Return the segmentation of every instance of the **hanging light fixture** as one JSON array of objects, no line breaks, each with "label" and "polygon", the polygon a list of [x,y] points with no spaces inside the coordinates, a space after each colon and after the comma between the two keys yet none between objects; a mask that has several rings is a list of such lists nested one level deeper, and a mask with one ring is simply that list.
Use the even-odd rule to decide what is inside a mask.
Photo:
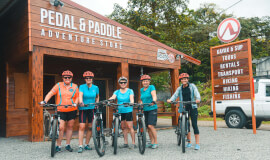
[{"label": "hanging light fixture", "polygon": [[59,0],[50,0],[50,4],[57,7],[60,5],[62,8],[64,5],[64,3]]}]

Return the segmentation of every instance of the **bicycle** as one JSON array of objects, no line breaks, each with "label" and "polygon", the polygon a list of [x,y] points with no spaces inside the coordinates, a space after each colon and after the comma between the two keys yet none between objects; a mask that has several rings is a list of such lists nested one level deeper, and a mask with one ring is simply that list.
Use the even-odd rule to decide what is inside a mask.
[{"label": "bicycle", "polygon": [[[181,144],[181,140],[182,142],[182,153],[185,153],[185,139],[188,133],[188,130],[189,126],[188,128],[189,122],[188,124],[189,119],[188,115],[189,117],[188,110],[187,112],[185,106],[183,106],[183,110],[180,114],[178,118],[178,123],[176,127],[175,133],[177,134],[177,143],[179,147]],[[182,103],[183,105],[186,104],[196,104],[196,102],[188,101],[175,101],[170,103],[173,104]]]},{"label": "bicycle", "polygon": [[50,132],[49,136],[52,140],[51,147],[51,157],[55,157],[54,156],[56,152],[56,148],[55,143],[56,145],[56,139],[58,139],[59,133],[59,126],[60,116],[57,110],[57,107],[60,106],[64,106],[66,108],[71,107],[75,107],[72,105],[64,105],[48,104],[42,104],[43,107],[53,107],[55,111],[55,113],[51,115],[51,121]]},{"label": "bicycle", "polygon": [[106,105],[113,100],[103,100],[105,101],[101,101],[96,103],[87,104],[83,106],[94,105],[95,105],[95,111],[94,118],[92,124],[92,134],[95,147],[97,154],[101,157],[105,155],[106,145],[105,136],[103,128],[102,110],[101,107],[105,106]]},{"label": "bicycle", "polygon": [[121,115],[118,111],[118,106],[123,106],[128,107],[127,105],[123,104],[117,104],[111,103],[109,104],[108,105],[108,106],[112,106],[114,111],[113,115],[113,119],[112,124],[111,133],[110,133],[112,137],[112,145],[114,148],[114,154],[117,154],[117,141],[119,136],[120,138],[120,131],[119,131],[121,128]]},{"label": "bicycle", "polygon": [[124,102],[125,105],[134,106],[135,106],[134,109],[138,109],[138,113],[136,113],[137,129],[138,142],[139,146],[139,150],[141,154],[144,154],[146,146],[146,128],[145,124],[144,113],[142,111],[144,106],[147,105],[149,106],[153,104],[151,103],[146,103],[142,104],[136,103],[129,103],[125,104]]}]

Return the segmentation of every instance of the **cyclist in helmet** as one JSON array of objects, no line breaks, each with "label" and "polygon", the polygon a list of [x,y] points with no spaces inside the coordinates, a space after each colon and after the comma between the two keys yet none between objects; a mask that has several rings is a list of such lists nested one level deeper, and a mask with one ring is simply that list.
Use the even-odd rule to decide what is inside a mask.
[{"label": "cyclist in helmet", "polygon": [[[84,71],[83,78],[84,78],[86,83],[82,85],[80,85],[79,90],[79,105],[80,103],[79,110],[79,144],[78,153],[82,153],[84,149],[85,150],[92,150],[92,149],[89,144],[91,136],[92,136],[92,128],[91,130],[92,125],[92,121],[94,117],[94,110],[95,106],[93,105],[89,105],[85,107],[84,104],[99,102],[99,87],[93,84],[94,73],[90,72],[91,71],[86,71],[85,73]],[[86,118],[88,121],[87,133],[86,136],[85,145],[83,148],[83,140],[85,128]]]},{"label": "cyclist in helmet", "polygon": [[[183,73],[179,75],[179,80],[181,81],[182,85],[179,87],[178,87],[176,91],[171,98],[166,101],[168,102],[175,101],[179,96],[180,101],[192,101],[198,103],[200,102],[200,94],[195,84],[191,83],[189,83],[189,76],[187,73]],[[187,111],[188,111],[191,119],[192,125],[194,132],[196,144],[195,146],[195,150],[199,150],[200,149],[199,142],[199,130],[197,124],[198,113],[197,108],[197,104],[186,104],[185,106]],[[191,148],[192,147],[191,140],[190,125],[188,125],[189,127],[189,132],[187,136],[188,141],[187,148]],[[183,104],[180,103],[179,111],[180,113],[182,112]]]},{"label": "cyclist in helmet", "polygon": [[148,129],[148,133],[151,141],[151,143],[147,144],[147,147],[154,149],[158,148],[157,139],[157,133],[155,127],[155,126],[157,122],[157,107],[158,109],[156,102],[157,101],[156,90],[154,86],[152,85],[150,85],[151,77],[148,75],[142,75],[140,79],[142,83],[143,87],[143,88],[140,89],[141,96],[140,99],[140,103],[152,103],[152,105],[150,106],[144,106],[143,111],[144,109],[145,123]]},{"label": "cyclist in helmet", "polygon": [[61,82],[57,83],[45,97],[44,101],[40,102],[40,104],[45,104],[50,100],[52,96],[56,95],[56,104],[63,105],[71,105],[74,107],[70,107],[66,108],[63,106],[58,106],[57,108],[58,112],[60,115],[59,136],[57,141],[56,152],[60,152],[61,150],[61,141],[62,141],[65,128],[66,123],[67,124],[66,133],[66,145],[65,149],[71,152],[74,150],[70,147],[70,142],[72,137],[73,127],[75,120],[77,112],[77,108],[79,93],[78,88],[76,84],[72,83],[73,74],[71,71],[67,70],[62,73],[63,82]]},{"label": "cyclist in helmet", "polygon": [[[121,115],[121,127],[123,131],[124,137],[124,145],[119,147],[122,148],[127,148],[129,147],[128,142],[128,132],[130,132],[132,140],[132,144],[129,149],[133,149],[138,147],[135,144],[135,133],[133,127],[133,116],[132,111],[133,113],[133,107],[129,107],[119,106],[118,111]],[[117,99],[118,104],[129,103],[134,103],[134,93],[132,89],[127,88],[128,79],[125,77],[120,77],[118,81],[119,85],[120,85],[120,89],[115,91],[112,96],[108,99]]]}]

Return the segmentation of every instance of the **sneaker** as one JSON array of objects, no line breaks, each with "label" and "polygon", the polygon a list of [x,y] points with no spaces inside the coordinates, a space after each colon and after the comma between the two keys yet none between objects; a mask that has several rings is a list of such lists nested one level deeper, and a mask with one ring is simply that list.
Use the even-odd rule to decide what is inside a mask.
[{"label": "sneaker", "polygon": [[129,145],[128,144],[124,144],[121,146],[118,147],[120,148],[129,148]]},{"label": "sneaker", "polygon": [[82,153],[83,152],[83,148],[81,147],[78,148],[78,153]]},{"label": "sneaker", "polygon": [[191,148],[192,146],[191,142],[190,144],[189,142],[186,146],[186,148]]},{"label": "sneaker", "polygon": [[152,147],[152,149],[157,149],[158,148],[158,144],[153,144]]},{"label": "sneaker", "polygon": [[56,146],[56,150],[54,151],[58,152],[61,152],[61,148],[58,146]]},{"label": "sneaker", "polygon": [[71,145],[66,145],[65,149],[70,152],[74,151],[73,150],[70,146]]},{"label": "sneaker", "polygon": [[134,144],[133,144],[128,148],[131,149],[136,149],[138,147]]},{"label": "sneaker", "polygon": [[146,148],[152,148],[152,145],[154,144],[149,143],[147,145],[146,143]]},{"label": "sneaker", "polygon": [[91,150],[93,149],[89,146],[91,145],[87,145],[83,148],[86,150]]},{"label": "sneaker", "polygon": [[200,147],[197,143],[195,146],[195,150],[200,150]]}]

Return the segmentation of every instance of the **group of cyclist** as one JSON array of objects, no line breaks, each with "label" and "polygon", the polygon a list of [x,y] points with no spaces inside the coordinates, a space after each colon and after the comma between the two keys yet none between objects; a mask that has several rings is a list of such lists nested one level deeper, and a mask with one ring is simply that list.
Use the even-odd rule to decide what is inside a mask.
[{"label": "group of cyclist", "polygon": [[[45,104],[50,100],[52,96],[56,95],[56,104],[61,105],[57,107],[58,112],[60,116],[59,133],[56,149],[56,153],[61,151],[61,142],[63,138],[64,131],[66,125],[66,144],[65,149],[71,153],[73,150],[70,145],[75,119],[77,115],[77,108],[79,111],[79,142],[78,153],[82,153],[85,150],[92,150],[89,144],[92,133],[91,127],[94,116],[94,105],[86,105],[92,103],[99,102],[99,87],[93,84],[94,73],[90,71],[84,72],[83,77],[85,80],[85,84],[80,85],[79,88],[76,84],[72,83],[73,73],[68,70],[62,73],[63,82],[57,83],[45,97],[45,98],[40,104]],[[156,105],[157,98],[155,86],[150,85],[151,79],[150,75],[142,75],[140,78],[143,88],[140,89],[140,98],[139,103],[151,103],[151,105],[143,107],[145,119],[145,123],[147,127],[150,141],[147,145],[148,148],[154,149],[158,148],[157,133],[155,128],[157,121],[157,103]],[[135,144],[135,132],[133,128],[133,107],[124,107],[124,105],[118,107],[118,110],[121,115],[121,126],[124,137],[124,144],[120,148],[128,148],[133,149],[138,147]],[[200,102],[200,95],[197,88],[194,84],[188,82],[189,76],[186,72],[179,75],[182,84],[176,91],[171,98],[166,101],[169,102],[175,101],[178,97],[184,101],[193,101]],[[115,91],[109,99],[117,100],[117,104],[130,103],[134,103],[134,94],[133,90],[127,87],[128,79],[125,77],[121,77],[117,80],[121,88]],[[190,113],[192,124],[194,131],[196,143],[195,149],[200,150],[199,141],[199,132],[197,124],[197,119],[198,113],[196,104],[186,105],[187,109]],[[86,137],[84,147],[83,144],[84,132],[86,127],[86,119],[88,122]],[[189,129],[187,148],[192,146],[190,142],[191,138]],[[131,135],[132,143],[129,147],[128,143],[128,132]],[[73,107],[60,107],[64,105],[70,105]],[[180,103],[179,111],[180,113],[182,107]]]}]

